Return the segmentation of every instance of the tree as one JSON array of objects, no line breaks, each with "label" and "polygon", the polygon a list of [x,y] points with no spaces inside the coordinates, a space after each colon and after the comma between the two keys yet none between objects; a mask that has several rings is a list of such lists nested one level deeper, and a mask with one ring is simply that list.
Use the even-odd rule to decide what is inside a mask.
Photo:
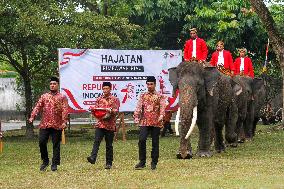
[{"label": "tree", "polygon": [[[282,93],[284,93],[284,41],[283,34],[281,35],[271,14],[264,2],[261,0],[250,0],[252,6],[260,18],[263,24],[267,31],[272,44],[273,49],[277,56],[278,57],[282,73],[282,80],[283,82]],[[283,116],[284,118],[284,111],[282,111],[282,125],[284,125],[284,121]],[[283,108],[284,106],[284,97],[283,99]]]},{"label": "tree", "polygon": [[[90,11],[77,11],[77,4],[67,0],[50,0],[42,1],[24,0],[20,1],[16,0],[4,0],[0,2],[0,62],[5,62],[11,65],[19,75],[22,82],[22,91],[25,98],[25,117],[28,118],[32,110],[33,100],[37,93],[42,93],[42,89],[47,85],[47,78],[51,75],[57,75],[57,48],[63,47],[76,48],[119,48],[124,49],[128,48],[137,49],[143,49],[147,48],[152,34],[144,30],[140,26],[129,23],[128,19],[111,16],[112,17],[106,17]],[[34,137],[33,125],[26,121],[26,137]]]}]

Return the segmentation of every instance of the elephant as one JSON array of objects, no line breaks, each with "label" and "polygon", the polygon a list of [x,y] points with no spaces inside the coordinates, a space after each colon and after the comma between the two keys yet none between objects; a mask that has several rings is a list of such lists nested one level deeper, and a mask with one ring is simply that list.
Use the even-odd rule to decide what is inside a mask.
[{"label": "elephant", "polygon": [[216,87],[216,92],[215,97],[217,97],[217,107],[215,104],[214,115],[214,127],[213,134],[216,152],[220,153],[225,151],[225,146],[223,134],[224,127],[225,125],[225,139],[229,146],[233,147],[237,147],[237,135],[235,131],[236,129],[236,125],[238,116],[237,98],[239,95],[243,93],[243,89],[238,80],[233,77],[228,76],[223,74],[216,70],[219,74]]},{"label": "elephant", "polygon": [[251,140],[255,134],[256,126],[261,116],[261,112],[260,111],[262,107],[263,107],[265,103],[266,93],[266,86],[265,75],[263,75],[259,78],[254,78],[253,83],[252,92],[253,90],[253,99],[251,109],[250,111],[252,116],[251,117],[251,118],[247,124],[247,127],[245,127],[245,137],[249,140]]},{"label": "elephant", "polygon": [[182,62],[175,68],[169,69],[169,80],[173,87],[173,94],[175,94],[176,89],[179,89],[179,105],[181,109],[181,124],[179,153],[177,155],[178,158],[192,158],[192,153],[190,139],[189,137],[196,123],[199,130],[199,140],[198,144],[197,155],[203,157],[211,157],[212,153],[210,149],[212,138],[212,130],[215,130],[215,147],[218,153],[219,152],[223,151],[225,147],[223,143],[223,138],[222,133],[223,127],[226,123],[226,140],[230,142],[236,142],[235,124],[236,120],[236,106],[232,97],[233,96],[241,91],[241,86],[232,81],[230,77],[220,73],[215,67],[207,66],[205,67],[201,64],[194,61],[189,62]]},{"label": "elephant", "polygon": [[243,143],[245,139],[244,128],[244,127],[246,124],[248,113],[249,115],[249,110],[251,110],[250,106],[252,105],[252,99],[253,101],[252,94],[253,96],[252,91],[253,80],[251,77],[245,76],[235,76],[234,79],[238,81],[238,82],[242,87],[242,92],[241,94],[237,96],[236,101],[238,111],[238,115],[236,127],[236,132],[238,137],[238,141],[239,143]]},{"label": "elephant", "polygon": [[242,92],[239,96],[237,96],[236,102],[238,109],[238,118],[237,123],[236,132],[238,136],[238,143],[242,143],[246,140],[250,141],[254,135],[257,122],[258,122],[261,115],[260,112],[261,107],[264,105],[265,101],[266,93],[264,76],[263,78],[256,78],[252,79],[252,78],[245,76],[236,76],[235,78],[242,87],[243,91]]}]

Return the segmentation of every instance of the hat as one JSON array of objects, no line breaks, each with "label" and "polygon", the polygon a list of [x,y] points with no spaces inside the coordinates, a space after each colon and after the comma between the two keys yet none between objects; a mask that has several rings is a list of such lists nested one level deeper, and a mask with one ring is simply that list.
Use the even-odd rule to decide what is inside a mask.
[{"label": "hat", "polygon": [[95,108],[97,109],[93,109],[92,112],[93,116],[100,120],[104,120],[109,118],[110,116],[109,110],[108,112],[107,109],[99,108]]},{"label": "hat", "polygon": [[197,33],[197,29],[195,28],[192,28],[189,30],[194,32]]},{"label": "hat", "polygon": [[111,89],[111,83],[109,82],[103,82],[102,86],[105,87],[105,86],[109,86]]},{"label": "hat", "polygon": [[50,82],[53,81],[60,83],[59,82],[59,78],[54,76],[50,77]]},{"label": "hat", "polygon": [[148,82],[152,82],[156,83],[156,78],[153,76],[148,76],[146,82],[147,83]]}]

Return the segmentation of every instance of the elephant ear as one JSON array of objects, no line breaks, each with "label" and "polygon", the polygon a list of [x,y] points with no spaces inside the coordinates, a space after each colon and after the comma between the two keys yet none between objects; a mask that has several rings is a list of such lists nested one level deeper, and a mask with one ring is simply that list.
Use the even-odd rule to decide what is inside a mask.
[{"label": "elephant ear", "polygon": [[171,84],[173,87],[173,94],[175,94],[175,92],[178,88],[178,79],[179,79],[178,75],[178,71],[177,67],[172,67],[174,68],[171,68],[167,71],[169,71],[169,80]]},{"label": "elephant ear", "polygon": [[243,87],[237,77],[233,77],[231,81],[231,84],[234,94],[238,96],[239,95],[243,92]]},{"label": "elephant ear", "polygon": [[216,88],[220,74],[218,70],[217,71],[216,67],[206,67],[205,66],[203,75],[204,77],[205,87],[210,96],[213,96],[214,94],[214,89]]},{"label": "elephant ear", "polygon": [[245,90],[247,90],[249,94],[253,94],[252,93],[253,79],[249,77],[245,77],[244,80],[243,84],[244,82],[244,86]]},{"label": "elephant ear", "polygon": [[253,93],[257,93],[255,92],[259,90],[264,87],[265,87],[265,83],[266,84],[264,79],[260,78],[254,78],[253,81],[253,86],[252,84],[253,88],[252,86]]},{"label": "elephant ear", "polygon": [[232,86],[233,88],[236,82],[238,85],[242,85],[240,86],[244,89],[242,90],[248,92],[248,94],[252,94],[253,79],[251,77],[245,76],[235,76],[231,79],[235,82],[232,82]]}]

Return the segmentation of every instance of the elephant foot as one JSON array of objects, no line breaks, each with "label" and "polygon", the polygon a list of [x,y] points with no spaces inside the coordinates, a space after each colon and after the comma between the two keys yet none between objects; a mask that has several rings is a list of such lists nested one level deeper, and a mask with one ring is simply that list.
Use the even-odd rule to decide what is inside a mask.
[{"label": "elephant foot", "polygon": [[179,151],[176,155],[177,159],[190,159],[194,156],[193,155],[191,150],[189,150],[184,154],[183,154]]},{"label": "elephant foot", "polygon": [[218,153],[222,153],[225,152],[225,149],[216,149],[217,154]]},{"label": "elephant foot", "polygon": [[198,151],[196,154],[197,156],[202,157],[212,157],[212,155],[213,155],[211,151]]},{"label": "elephant foot", "polygon": [[218,146],[220,147],[216,147],[215,149],[217,153],[220,153],[225,152],[225,146]]},{"label": "elephant foot", "polygon": [[215,144],[215,149],[217,153],[220,153],[225,152],[225,148],[226,148],[224,143],[223,142],[221,143],[217,144],[219,143]]},{"label": "elephant foot", "polygon": [[252,138],[246,138],[245,141],[250,142],[252,141]]},{"label": "elephant foot", "polygon": [[244,137],[243,139],[238,139],[238,143],[244,143],[245,141]]},{"label": "elephant foot", "polygon": [[229,147],[236,148],[238,145],[238,143],[232,143],[228,144]]}]

